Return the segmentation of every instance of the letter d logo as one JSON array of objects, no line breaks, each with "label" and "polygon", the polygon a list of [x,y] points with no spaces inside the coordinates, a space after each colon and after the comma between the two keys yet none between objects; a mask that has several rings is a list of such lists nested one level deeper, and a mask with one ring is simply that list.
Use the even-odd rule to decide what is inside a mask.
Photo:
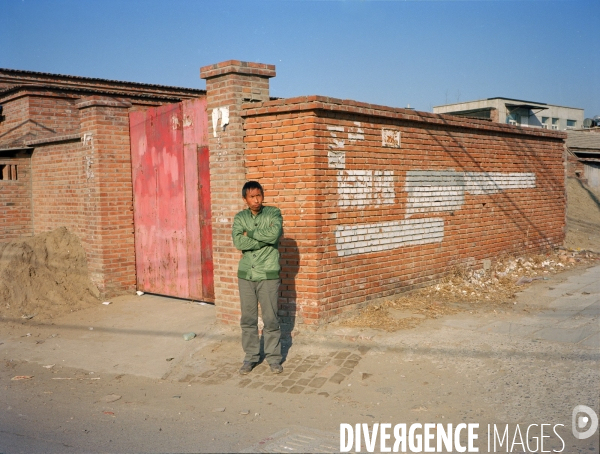
[{"label": "letter d logo", "polygon": [[[578,405],[573,409],[572,420],[572,430],[574,437],[581,440],[589,438],[594,434],[598,427],[598,416],[592,409],[584,405]],[[591,423],[589,428],[583,432],[579,431],[584,429],[591,420]],[[583,412],[587,416],[578,415]]]}]

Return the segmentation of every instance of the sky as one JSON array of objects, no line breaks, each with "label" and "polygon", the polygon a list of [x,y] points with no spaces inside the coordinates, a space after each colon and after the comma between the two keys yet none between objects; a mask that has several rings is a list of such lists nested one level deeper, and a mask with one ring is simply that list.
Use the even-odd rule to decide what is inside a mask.
[{"label": "sky", "polygon": [[284,97],[320,95],[398,107],[410,107],[430,113],[436,105],[496,97],[505,97],[585,109],[585,118],[600,115],[600,1],[559,0],[383,1],[356,0],[336,1],[277,0],[265,1],[181,0],[0,0],[0,67],[63,74],[205,89],[205,82],[199,78],[199,67],[231,59],[276,65],[277,76],[271,80],[271,96]]}]

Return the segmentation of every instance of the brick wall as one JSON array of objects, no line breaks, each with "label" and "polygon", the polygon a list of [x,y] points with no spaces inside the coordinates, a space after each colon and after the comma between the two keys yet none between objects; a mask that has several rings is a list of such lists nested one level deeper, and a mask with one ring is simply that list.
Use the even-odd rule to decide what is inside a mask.
[{"label": "brick wall", "polygon": [[319,323],[330,320],[373,299],[389,296],[439,277],[456,265],[480,266],[483,259],[561,244],[564,238],[565,204],[563,149],[564,133],[523,128],[319,97],[306,97],[244,106],[247,177],[259,180],[265,187],[268,201],[280,207],[284,217],[285,235],[283,256],[284,278],[281,313],[296,317],[301,323]]},{"label": "brick wall", "polygon": [[241,189],[246,180],[246,169],[244,165],[244,150],[242,121],[240,115],[243,100],[256,101],[267,101],[269,97],[269,78],[275,76],[275,68],[271,65],[241,62],[233,60],[201,68],[201,77],[206,79],[207,107],[209,122],[209,155],[210,162],[214,280],[215,298],[219,320],[229,323],[239,323],[239,299],[237,287],[237,268],[241,253],[232,246],[231,228],[234,215],[245,207],[241,194]]},{"label": "brick wall", "polygon": [[571,153],[567,153],[566,156],[567,176],[580,179],[584,179],[585,177],[584,167],[584,163],[578,159],[575,155]]},{"label": "brick wall", "polygon": [[0,144],[6,146],[10,146],[18,141],[29,132],[30,126],[28,122],[29,108],[29,103],[27,97],[23,97],[18,99],[2,103],[4,120],[0,122]]},{"label": "brick wall", "polygon": [[27,155],[19,157],[4,157],[0,156],[0,175],[2,179],[0,181],[0,241],[7,241],[19,238],[23,236],[32,236],[31,181],[31,158]]},{"label": "brick wall", "polygon": [[81,144],[80,140],[73,142],[43,145],[36,147],[32,157],[32,170],[34,175],[32,184],[33,216],[34,235],[61,227],[67,227],[70,231],[79,236],[83,244],[87,244],[86,232],[83,228],[85,217],[83,210],[83,195],[85,188],[84,170],[85,165],[82,159]]},{"label": "brick wall", "polygon": [[88,266],[92,280],[103,294],[108,296],[136,289],[133,217],[133,199],[128,110],[132,104],[126,100],[99,96],[90,96],[79,101],[77,105],[81,114],[82,155],[83,173],[86,181],[83,193],[82,210],[84,217],[83,227],[87,245]]},{"label": "brick wall", "polygon": [[29,103],[30,119],[38,126],[36,132],[38,137],[54,135],[65,135],[79,132],[79,113],[75,104],[77,99],[72,96],[67,97],[59,96],[52,94],[44,94],[46,95],[29,96]]}]

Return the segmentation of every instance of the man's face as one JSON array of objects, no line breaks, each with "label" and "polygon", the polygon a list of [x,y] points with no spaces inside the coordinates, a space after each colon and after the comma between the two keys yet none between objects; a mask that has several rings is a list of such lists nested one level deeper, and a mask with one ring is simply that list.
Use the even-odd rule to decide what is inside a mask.
[{"label": "man's face", "polygon": [[256,189],[251,189],[247,190],[246,194],[245,201],[251,211],[256,214],[261,210],[264,198],[263,194],[260,190],[255,188]]}]

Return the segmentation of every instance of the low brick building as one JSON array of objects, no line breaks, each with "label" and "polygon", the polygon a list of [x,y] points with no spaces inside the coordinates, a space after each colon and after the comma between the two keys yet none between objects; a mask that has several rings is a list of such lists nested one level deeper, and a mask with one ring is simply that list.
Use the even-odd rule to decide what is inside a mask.
[{"label": "low brick building", "polygon": [[0,125],[0,164],[4,176],[0,183],[0,240],[8,240],[31,235],[65,226],[80,237],[86,251],[92,280],[103,294],[108,296],[136,289],[132,193],[132,176],[129,131],[129,112],[205,96],[205,91],[199,90],[12,70],[0,69],[0,104],[3,110]]},{"label": "low brick building", "polygon": [[[535,251],[563,243],[565,218],[564,132],[514,126],[316,96],[271,100],[268,80],[276,75],[274,65],[229,61],[201,68],[201,77],[206,79],[206,92],[134,84],[138,92],[71,94],[75,88],[43,88],[49,93],[60,92],[66,118],[77,130],[53,128],[54,142],[48,140],[34,117],[27,125],[41,137],[28,137],[15,146],[12,126],[25,122],[11,119],[35,98],[22,85],[0,93],[0,103],[6,106],[0,131],[3,165],[17,165],[19,179],[0,188],[0,203],[12,203],[13,215],[0,216],[4,240],[65,224],[83,238],[95,281],[103,291],[130,291],[137,286],[152,292],[157,276],[182,274],[180,267],[169,265],[171,253],[147,255],[143,239],[156,234],[150,218],[134,214],[143,210],[159,211],[165,200],[175,200],[171,192],[152,191],[152,184],[165,180],[172,185],[199,185],[200,208],[181,220],[177,244],[189,244],[196,227],[210,240],[210,252],[203,249],[201,262],[188,255],[184,273],[203,268],[202,283],[214,280],[214,300],[220,320],[237,324],[239,317],[236,270],[239,254],[231,243],[231,223],[236,212],[244,207],[239,191],[244,181],[257,178],[266,189],[266,203],[280,207],[283,215],[281,315],[296,323],[321,324],[376,299],[388,297],[439,277],[456,265],[481,266],[481,261],[505,253]],[[172,143],[183,142],[181,161],[175,152],[168,160],[162,159],[166,131],[154,138],[147,125],[164,116],[174,103],[182,103],[182,113],[171,117],[174,131],[182,124],[183,139],[173,136]],[[206,103],[195,124],[207,123],[194,140],[199,154],[197,161],[189,161],[187,125],[193,122],[184,107],[194,97]],[[176,213],[172,211],[161,220],[165,245]],[[206,153],[206,174],[195,171]],[[162,92],[142,93],[144,87]],[[33,204],[27,202],[29,184]],[[48,203],[38,202],[51,193]],[[175,265],[182,265],[185,259],[175,259]],[[119,265],[114,273],[107,265]],[[183,172],[186,183],[176,176]]]}]

